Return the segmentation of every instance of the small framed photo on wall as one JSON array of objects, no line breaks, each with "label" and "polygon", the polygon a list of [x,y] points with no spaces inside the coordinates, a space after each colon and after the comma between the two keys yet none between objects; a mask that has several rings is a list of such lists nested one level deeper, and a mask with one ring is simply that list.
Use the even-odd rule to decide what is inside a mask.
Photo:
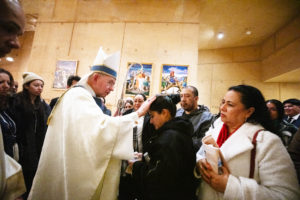
[{"label": "small framed photo on wall", "polygon": [[161,81],[161,93],[173,94],[180,93],[181,89],[187,86],[188,66],[182,65],[173,65],[163,64],[162,68]]},{"label": "small framed photo on wall", "polygon": [[141,93],[145,94],[147,97],[150,94],[152,69],[152,64],[138,63],[128,63],[128,67],[126,79],[126,85],[125,94],[128,95],[135,95]]},{"label": "small framed photo on wall", "polygon": [[67,87],[67,80],[70,75],[76,75],[78,61],[74,60],[58,60],[56,64],[56,68],[55,70],[54,77],[53,88],[60,89],[66,89]]}]

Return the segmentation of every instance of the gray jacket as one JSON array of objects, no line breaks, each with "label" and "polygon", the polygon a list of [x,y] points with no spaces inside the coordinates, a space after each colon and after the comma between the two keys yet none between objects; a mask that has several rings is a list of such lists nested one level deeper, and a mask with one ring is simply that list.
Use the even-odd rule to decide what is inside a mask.
[{"label": "gray jacket", "polygon": [[176,117],[181,116],[184,118],[189,119],[192,123],[194,128],[194,132],[192,136],[193,144],[195,152],[197,152],[201,146],[202,145],[201,140],[205,134],[205,133],[210,127],[213,121],[213,115],[212,115],[207,107],[203,105],[198,105],[198,109],[194,111],[189,114],[187,114],[183,111],[185,110],[181,108],[177,110]]}]

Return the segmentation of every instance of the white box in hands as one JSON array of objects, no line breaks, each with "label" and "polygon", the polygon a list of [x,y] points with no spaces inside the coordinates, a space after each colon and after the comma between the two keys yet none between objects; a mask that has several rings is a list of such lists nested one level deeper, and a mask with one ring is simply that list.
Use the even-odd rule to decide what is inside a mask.
[{"label": "white box in hands", "polygon": [[222,168],[222,166],[224,166],[228,169],[229,169],[226,162],[225,161],[221,151],[216,142],[211,135],[207,135],[202,139],[202,143],[204,151],[205,156],[207,161],[211,166],[214,172],[220,174],[222,174],[223,173]]}]

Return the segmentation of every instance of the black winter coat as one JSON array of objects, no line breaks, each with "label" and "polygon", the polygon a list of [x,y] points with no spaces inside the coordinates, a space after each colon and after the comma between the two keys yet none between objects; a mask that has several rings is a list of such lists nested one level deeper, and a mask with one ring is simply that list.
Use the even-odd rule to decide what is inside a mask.
[{"label": "black winter coat", "polygon": [[193,130],[193,125],[187,120],[180,118],[176,118],[167,122],[159,129],[154,132],[152,137],[150,138],[146,147],[150,160],[146,158],[142,161],[135,162],[133,166],[133,171],[132,175],[134,180],[140,188],[142,199],[147,200],[161,200],[159,199],[168,200],[190,200],[194,198],[195,192],[195,182],[193,174],[193,170],[195,166],[196,158],[193,148],[193,143],[191,137]]},{"label": "black winter coat", "polygon": [[19,161],[22,166],[23,171],[36,171],[40,155],[47,128],[47,119],[50,113],[50,108],[48,104],[43,100],[38,99],[35,105],[31,104],[24,93],[20,92],[15,96],[13,104],[10,109],[11,115],[14,120],[16,124],[17,132],[17,140],[19,147],[20,160]]}]

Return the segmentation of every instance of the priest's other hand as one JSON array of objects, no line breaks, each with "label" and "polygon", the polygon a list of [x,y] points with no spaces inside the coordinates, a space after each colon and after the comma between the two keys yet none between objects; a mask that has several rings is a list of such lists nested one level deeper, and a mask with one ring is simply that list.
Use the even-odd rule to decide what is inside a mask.
[{"label": "priest's other hand", "polygon": [[125,172],[129,174],[133,174],[132,173],[133,164],[137,161],[142,161],[143,154],[142,153],[134,152],[134,158],[130,160],[128,160],[128,167],[127,167]]},{"label": "priest's other hand", "polygon": [[141,105],[141,106],[137,111],[138,116],[140,117],[145,115],[149,109],[151,104],[156,98],[156,96],[154,96],[150,98]]}]

